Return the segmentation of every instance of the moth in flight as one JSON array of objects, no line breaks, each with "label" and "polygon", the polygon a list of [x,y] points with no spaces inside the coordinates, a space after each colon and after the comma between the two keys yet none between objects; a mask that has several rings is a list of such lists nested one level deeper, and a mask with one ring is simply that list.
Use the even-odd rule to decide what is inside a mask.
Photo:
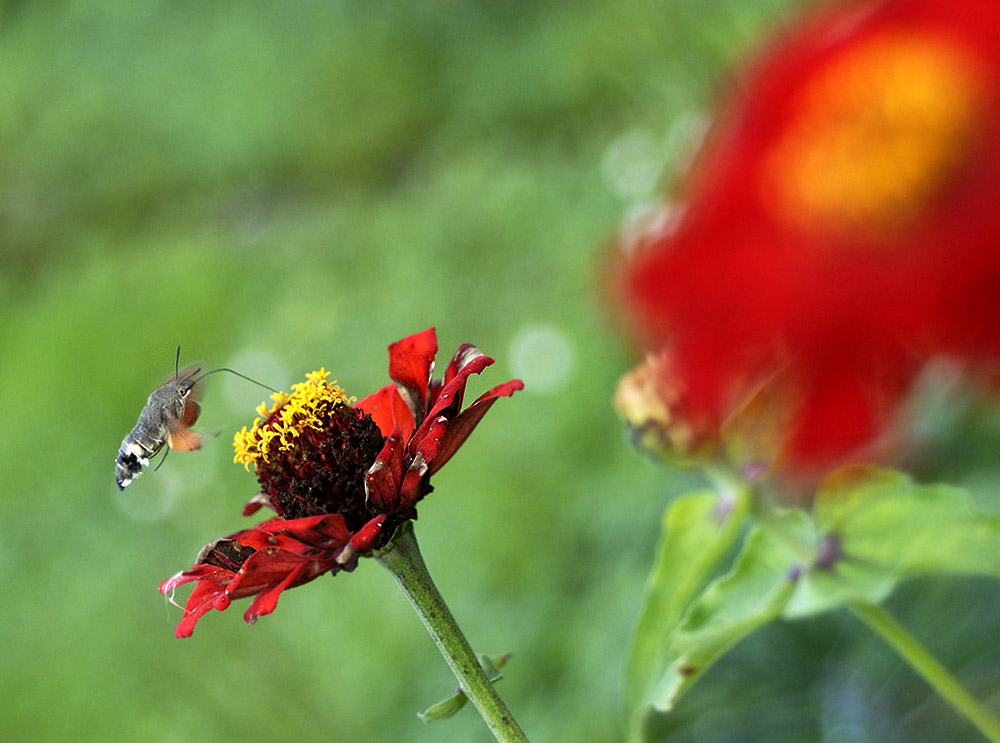
[{"label": "moth in flight", "polygon": [[121,444],[115,462],[115,476],[119,490],[124,490],[149,464],[149,460],[163,449],[164,445],[175,451],[194,451],[201,447],[204,435],[191,429],[202,412],[199,403],[200,391],[199,382],[207,376],[222,371],[226,371],[274,392],[268,387],[229,368],[220,368],[199,375],[200,367],[178,368],[180,351],[178,346],[174,376],[151,393],[134,427]]}]

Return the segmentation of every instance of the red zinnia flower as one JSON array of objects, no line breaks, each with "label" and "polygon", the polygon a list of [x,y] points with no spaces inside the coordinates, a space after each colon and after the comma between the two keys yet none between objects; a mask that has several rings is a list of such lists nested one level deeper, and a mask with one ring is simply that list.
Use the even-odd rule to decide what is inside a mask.
[{"label": "red zinnia flower", "polygon": [[879,434],[917,371],[930,356],[944,353],[967,359],[994,358],[1000,351],[1000,75],[1000,3],[989,1],[886,0],[845,4],[795,29],[761,62],[703,150],[675,230],[642,236],[624,271],[623,292],[643,335],[655,347],[668,343],[671,390],[677,391],[686,421],[697,434],[714,436],[747,392],[766,380],[778,387],[788,426],[783,446],[793,465],[822,465],[844,459]]},{"label": "red zinnia flower", "polygon": [[322,574],[354,569],[359,557],[386,545],[399,523],[416,518],[415,504],[432,490],[429,478],[450,459],[496,400],[523,388],[521,380],[512,380],[491,389],[463,409],[463,398],[469,375],[480,373],[494,361],[470,344],[461,345],[440,380],[430,378],[438,345],[433,327],[389,345],[391,383],[353,405],[340,388],[328,382],[324,369],[307,375],[307,382],[293,385],[292,395],[275,394],[272,408],[261,405],[255,425],[236,434],[236,461],[255,468],[262,491],[245,506],[244,515],[250,515],[266,504],[277,516],[205,546],[193,567],[161,583],[160,592],[167,594],[183,583],[196,582],[175,635],[189,636],[199,618],[213,608],[223,611],[233,599],[255,596],[244,616],[248,623],[274,610],[281,591],[310,581]]}]

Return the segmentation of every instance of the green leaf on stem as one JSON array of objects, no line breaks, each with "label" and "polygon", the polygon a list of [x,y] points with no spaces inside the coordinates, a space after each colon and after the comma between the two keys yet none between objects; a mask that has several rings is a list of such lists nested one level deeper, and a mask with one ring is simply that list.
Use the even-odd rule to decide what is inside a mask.
[{"label": "green leaf on stem", "polygon": [[[658,711],[669,711],[680,696],[688,690],[714,662],[741,640],[758,628],[778,617],[794,592],[803,569],[796,554],[783,539],[766,529],[755,526],[748,535],[732,569],[716,580],[692,603],[682,621],[671,635],[668,649],[670,662],[661,677],[651,701]],[[811,527],[804,513],[788,512],[788,525],[807,539]]]},{"label": "green leaf on stem", "polygon": [[[454,693],[417,715],[425,724],[451,717],[464,707],[468,700],[467,696],[460,686]],[[503,677],[499,669],[510,659],[512,653],[506,653],[502,655],[493,655],[477,654],[480,663],[492,683]]]},{"label": "green leaf on stem", "polygon": [[813,518],[820,543],[814,564],[785,613],[790,618],[818,613],[858,599],[876,604],[885,599],[901,579],[918,576],[954,574],[1000,576],[1000,517],[975,513],[968,492],[946,484],[919,485],[902,472],[852,465],[835,471],[822,483],[814,503]]},{"label": "green leaf on stem", "polygon": [[729,552],[738,537],[746,519],[750,496],[742,490],[724,498],[712,492],[690,494],[676,499],[664,514],[662,535],[658,545],[653,570],[647,585],[643,608],[626,665],[625,694],[626,713],[631,733],[636,738],[651,703],[651,698],[669,661],[667,650],[672,632],[697,594],[708,581],[720,560]]}]

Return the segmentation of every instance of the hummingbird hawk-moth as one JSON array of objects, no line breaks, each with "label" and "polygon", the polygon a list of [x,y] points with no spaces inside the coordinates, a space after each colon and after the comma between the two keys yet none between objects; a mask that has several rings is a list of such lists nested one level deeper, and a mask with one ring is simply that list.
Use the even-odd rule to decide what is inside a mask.
[{"label": "hummingbird hawk-moth", "polygon": [[269,387],[228,368],[220,368],[198,375],[200,368],[191,366],[178,370],[180,350],[178,346],[174,376],[151,393],[134,427],[121,443],[116,459],[115,477],[119,489],[124,490],[149,464],[149,460],[163,449],[165,444],[170,450],[183,451],[194,451],[201,447],[205,435],[191,430],[201,413],[199,402],[200,392],[199,382],[207,376],[220,371],[227,371],[272,391]]}]

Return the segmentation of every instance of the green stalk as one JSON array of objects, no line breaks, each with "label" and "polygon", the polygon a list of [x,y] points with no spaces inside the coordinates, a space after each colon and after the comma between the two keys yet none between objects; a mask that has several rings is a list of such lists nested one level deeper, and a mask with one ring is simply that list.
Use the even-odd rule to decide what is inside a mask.
[{"label": "green stalk", "polygon": [[849,605],[853,612],[870,628],[879,635],[918,673],[929,683],[939,696],[955,710],[975,725],[986,738],[994,743],[1000,743],[1000,720],[966,690],[946,668],[904,628],[879,606],[861,601],[850,601]]},{"label": "green stalk", "polygon": [[390,546],[375,556],[377,560],[390,571],[417,612],[441,653],[457,678],[465,694],[473,703],[499,743],[527,743],[528,739],[497,692],[431,578],[421,554],[410,522],[406,522],[397,529]]}]

